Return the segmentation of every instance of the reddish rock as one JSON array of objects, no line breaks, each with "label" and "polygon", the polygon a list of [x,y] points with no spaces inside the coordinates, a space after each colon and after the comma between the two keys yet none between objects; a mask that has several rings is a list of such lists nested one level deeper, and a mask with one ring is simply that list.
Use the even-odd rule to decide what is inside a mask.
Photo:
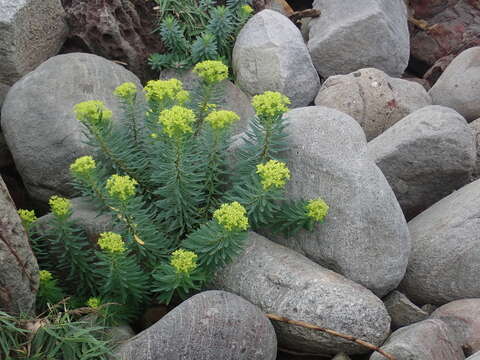
[{"label": "reddish rock", "polygon": [[423,62],[429,67],[434,67],[427,72],[426,77],[431,84],[437,79],[443,70],[456,55],[468,48],[480,45],[480,1],[476,0],[410,0],[409,3],[411,15],[416,19],[423,20],[427,22],[430,27],[428,30],[423,30],[416,27],[412,27],[411,38],[411,54],[415,59]]},{"label": "reddish rock", "polygon": [[430,316],[433,318],[440,319],[446,323],[451,329],[455,339],[462,346],[464,353],[468,356],[480,351],[480,298],[466,299],[454,301],[440,307]]},{"label": "reddish rock", "polygon": [[63,52],[79,51],[92,53],[122,63],[144,81],[153,77],[153,73],[147,62],[150,54],[163,51],[163,46],[159,34],[153,32],[157,26],[157,12],[153,9],[156,5],[154,1],[146,0],[62,0],[67,14],[67,21],[71,29],[69,37],[64,47]]}]

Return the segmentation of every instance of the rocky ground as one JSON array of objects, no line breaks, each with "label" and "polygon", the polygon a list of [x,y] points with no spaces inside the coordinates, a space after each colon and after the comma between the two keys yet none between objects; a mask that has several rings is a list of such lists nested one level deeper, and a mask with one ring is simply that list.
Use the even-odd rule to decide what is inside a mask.
[{"label": "rocky ground", "polygon": [[[282,92],[293,101],[287,114],[291,147],[284,154],[294,178],[288,186],[288,198],[307,198],[321,194],[331,207],[325,222],[313,232],[300,232],[293,240],[267,233],[251,233],[245,252],[234,263],[217,273],[210,290],[193,296],[158,321],[160,310],[147,323],[152,325],[119,348],[121,359],[364,359],[379,360],[385,357],[350,341],[294,325],[269,321],[263,314],[273,313],[348,334],[377,346],[401,360],[480,360],[480,164],[478,139],[480,130],[480,4],[473,0],[350,0],[280,1],[254,1],[256,12],[237,37],[233,53],[234,82],[227,82],[227,107],[243,117],[235,132],[242,135],[252,111],[250,96],[269,90]],[[111,1],[107,2],[56,0],[0,0],[0,95],[1,117],[0,148],[0,297],[0,308],[10,311],[27,310],[34,302],[37,267],[16,212],[16,207],[44,209],[50,195],[75,196],[67,167],[75,158],[89,153],[82,130],[71,109],[78,102],[94,99],[103,101],[114,113],[119,109],[111,91],[126,80],[140,85],[153,76],[145,62],[149,53],[163,50],[162,44],[151,34],[153,5],[144,1]],[[106,225],[82,199],[73,199],[77,220],[93,239]],[[289,18],[294,12],[314,7],[322,15],[293,23]],[[180,75],[188,89],[189,73]],[[164,72],[162,78],[173,76],[171,72]]]}]

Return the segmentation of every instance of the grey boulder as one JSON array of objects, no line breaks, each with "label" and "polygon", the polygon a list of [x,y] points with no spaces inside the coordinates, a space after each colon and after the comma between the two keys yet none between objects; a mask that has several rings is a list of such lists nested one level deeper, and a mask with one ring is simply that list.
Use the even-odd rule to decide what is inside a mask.
[{"label": "grey boulder", "polygon": [[14,204],[4,183],[0,176],[0,310],[16,315],[33,312],[35,303],[36,293],[39,285],[38,266],[36,259],[31,249],[28,238]]},{"label": "grey boulder", "polygon": [[383,174],[367,154],[367,145],[363,131],[357,122],[349,116],[333,109],[317,106],[291,110],[285,115],[288,120],[289,148],[283,155],[291,172],[291,179],[287,186],[287,199],[311,199],[322,197],[331,208],[323,224],[317,225],[313,232],[302,231],[289,239],[276,235],[271,239],[300,252],[319,264],[339,273],[371,290],[380,297],[396,288],[403,277],[406,269],[410,248],[410,238],[406,221],[393,192]]},{"label": "grey boulder", "polygon": [[190,359],[203,360],[216,360],[220,358],[227,360],[274,360],[276,356],[277,346],[275,333],[272,325],[257,307],[240,297],[233,294],[221,291],[207,291],[196,295],[185,301],[167,314],[154,325],[139,334],[120,347],[117,355],[120,360],[149,360],[153,359],[178,360]]},{"label": "grey boulder", "polygon": [[399,289],[410,299],[417,304],[431,304],[442,305],[451,301],[466,298],[480,298],[480,288],[477,283],[480,276],[480,223],[478,219],[480,215],[480,179],[461,188],[435,204],[409,222],[409,228],[412,240],[412,249],[406,274]]},{"label": "grey boulder", "polygon": [[475,120],[469,124],[472,130],[474,136],[476,148],[476,161],[474,170],[472,175],[474,180],[480,178],[480,118]]},{"label": "grey boulder", "polygon": [[464,299],[451,302],[440,307],[432,313],[431,318],[435,318],[440,319],[446,323],[452,330],[455,339],[462,347],[465,354],[470,355],[480,351],[480,298],[474,299]]},{"label": "grey boulder", "polygon": [[372,159],[382,171],[392,188],[407,218],[411,218],[451,193],[469,182],[475,165],[476,157],[475,140],[471,129],[463,117],[454,110],[441,106],[428,106],[414,112],[397,123],[385,132],[368,143],[369,154]]},{"label": "grey boulder", "polygon": [[11,85],[21,77],[52,56],[57,54],[66,38],[68,29],[65,18],[65,13],[60,0],[0,0],[0,64],[0,85]]},{"label": "grey boulder", "polygon": [[466,359],[467,360],[480,360],[480,351],[471,356]]},{"label": "grey boulder", "polygon": [[[355,336],[377,345],[381,345],[389,333],[390,319],[382,302],[368,289],[316,264],[305,257],[292,250],[277,244],[255,233],[251,232],[243,253],[230,264],[217,272],[210,287],[236,293],[256,305],[265,313],[272,313],[294,320],[299,320]],[[296,352],[332,356],[340,352],[351,354],[366,353],[366,349],[351,342],[316,331],[280,322],[274,323],[280,347]]]},{"label": "grey boulder", "polygon": [[372,68],[365,68],[346,75],[330,76],[323,84],[315,100],[315,104],[336,109],[349,115],[359,122],[365,133],[368,141],[379,135],[403,118],[416,110],[431,104],[431,98],[423,87],[415,82],[391,77],[380,70]]},{"label": "grey boulder", "polygon": [[384,303],[391,318],[391,326],[393,330],[424,320],[429,317],[429,313],[426,312],[418,307],[409,300],[405,295],[398,291],[394,291],[383,299]]},{"label": "grey boulder", "polygon": [[117,64],[95,55],[79,53],[73,53],[65,55],[58,55],[46,61],[34,71],[26,75],[11,88],[3,105],[1,123],[4,134],[15,163],[29,193],[34,199],[44,202],[55,193],[71,197],[74,193],[70,183],[69,165],[77,158],[89,153],[89,149],[85,142],[84,127],[75,117],[73,106],[80,102],[88,100],[101,100],[114,112],[114,120],[120,118],[120,104],[113,94],[114,89],[124,82],[133,82],[140,86],[140,81],[135,75]]},{"label": "grey boulder", "polygon": [[407,20],[407,10],[404,0],[347,0],[343,1],[315,0],[312,7],[321,10],[321,16],[312,20],[309,25],[309,37],[308,46],[314,65],[322,77],[326,78],[332,75],[349,73],[365,67],[374,67],[382,70],[392,76],[401,76],[407,66],[410,52],[410,44]]},{"label": "grey boulder", "polygon": [[252,17],[244,26],[237,37],[233,51],[233,68],[237,85],[248,94],[253,95],[269,91],[278,91],[289,97],[292,102],[292,107],[306,106],[312,102],[320,87],[320,81],[300,31],[288,18],[273,10],[263,10]]},{"label": "grey boulder", "polygon": [[453,108],[463,116],[470,122],[480,117],[480,103],[478,99],[480,95],[480,45],[464,51],[455,58],[448,66],[428,93],[432,96],[433,103]]},{"label": "grey boulder", "polygon": [[[453,334],[449,327],[442,321],[437,319],[429,319],[397,330],[390,336],[381,349],[394,356],[396,360],[463,360],[464,356],[461,348],[453,338]],[[378,353],[374,353],[369,360],[383,360],[386,358]]]},{"label": "grey boulder", "polygon": [[[247,129],[249,120],[256,114],[252,106],[250,97],[243,92],[239,87],[229,80],[225,80],[221,83],[223,94],[223,102],[220,107],[220,109],[229,110],[234,112],[241,117],[239,121],[233,125],[233,134],[241,133]],[[192,71],[180,72],[169,69],[161,72],[160,79],[165,80],[176,78],[182,82],[184,89],[191,91],[195,88],[198,78]]]}]

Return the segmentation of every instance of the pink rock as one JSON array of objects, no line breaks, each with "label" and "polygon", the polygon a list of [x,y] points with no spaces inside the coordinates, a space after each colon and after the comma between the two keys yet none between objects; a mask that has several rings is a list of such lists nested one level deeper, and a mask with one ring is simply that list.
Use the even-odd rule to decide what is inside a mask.
[{"label": "pink rock", "polygon": [[446,323],[451,329],[457,341],[462,347],[466,355],[470,355],[476,352],[480,351],[480,298],[474,299],[464,299],[451,302],[442,306],[432,313],[431,318],[435,318],[440,319]]}]

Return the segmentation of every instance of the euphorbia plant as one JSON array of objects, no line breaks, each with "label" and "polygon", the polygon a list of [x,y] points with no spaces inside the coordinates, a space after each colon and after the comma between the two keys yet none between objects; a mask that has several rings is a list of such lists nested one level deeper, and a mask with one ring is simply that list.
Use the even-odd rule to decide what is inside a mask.
[{"label": "euphorbia plant", "polygon": [[[328,205],[322,199],[285,201],[285,187],[292,175],[281,155],[288,145],[285,129],[287,125],[284,114],[288,109],[289,99],[280,93],[268,92],[254,97],[252,103],[256,113],[232,164],[227,162],[233,124],[241,119],[233,112],[221,109],[223,81],[228,77],[228,68],[219,61],[206,61],[195,66],[194,71],[199,77],[197,87],[189,94],[178,79],[149,81],[144,89],[145,101],[141,101],[142,94],[133,83],[122,84],[114,92],[122,106],[124,115],[119,122],[112,122],[113,114],[103,103],[94,100],[81,103],[74,107],[78,120],[84,124],[88,140],[94,155],[80,157],[70,166],[76,188],[97,207],[98,212],[112,215],[112,232],[101,233],[97,245],[89,246],[70,218],[71,212],[68,199],[52,198],[53,220],[41,251],[54,251],[58,248],[66,253],[50,257],[43,254],[40,258],[41,266],[55,273],[57,262],[62,273],[54,274],[69,294],[80,285],[82,291],[74,291],[85,299],[92,297],[103,303],[121,304],[110,311],[118,320],[136,317],[143,307],[155,301],[169,303],[175,295],[185,299],[192,290],[200,290],[218,269],[228,264],[242,251],[249,229],[272,228],[290,235],[301,229],[312,230],[315,223],[321,222],[328,212]],[[59,211],[60,203],[64,204],[64,211]]]}]

